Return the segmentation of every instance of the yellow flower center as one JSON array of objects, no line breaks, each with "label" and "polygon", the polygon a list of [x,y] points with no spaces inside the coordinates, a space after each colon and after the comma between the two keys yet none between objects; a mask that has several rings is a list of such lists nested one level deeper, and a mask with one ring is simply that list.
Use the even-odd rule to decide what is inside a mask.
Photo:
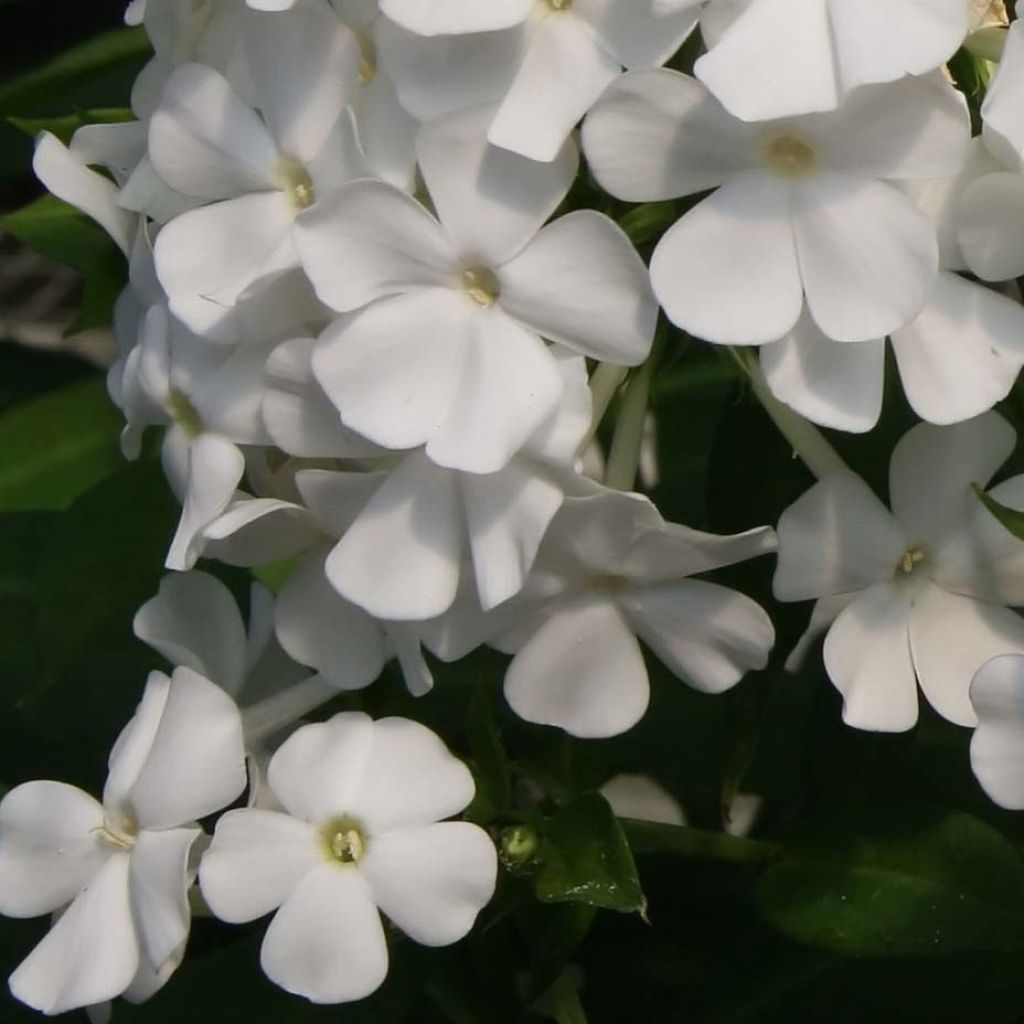
[{"label": "yellow flower center", "polygon": [[365,854],[367,844],[365,833],[359,822],[347,816],[341,816],[328,822],[322,830],[322,838],[328,858],[344,865],[357,864]]},{"label": "yellow flower center", "polygon": [[926,557],[926,551],[922,548],[914,548],[906,551],[901,558],[897,567],[898,571],[907,575],[911,574]]},{"label": "yellow flower center", "polygon": [[554,11],[558,12],[567,10],[572,6],[573,0],[546,0],[548,6]]},{"label": "yellow flower center", "polygon": [[135,846],[138,834],[138,824],[130,814],[122,814],[116,817],[106,816],[102,825],[93,830],[103,842],[119,850],[128,851],[132,850]]},{"label": "yellow flower center", "polygon": [[787,134],[767,139],[762,146],[761,154],[764,164],[776,175],[787,178],[801,178],[809,176],[816,172],[819,166],[819,157],[813,146],[802,139]]},{"label": "yellow flower center", "polygon": [[462,277],[463,287],[472,299],[484,308],[492,305],[500,295],[501,291],[500,283],[495,273],[487,267],[475,267],[464,271]]},{"label": "yellow flower center", "polygon": [[294,157],[283,155],[279,160],[277,170],[277,176],[282,188],[287,194],[294,209],[299,212],[312,206],[316,199],[315,189],[309,171],[301,161]]}]

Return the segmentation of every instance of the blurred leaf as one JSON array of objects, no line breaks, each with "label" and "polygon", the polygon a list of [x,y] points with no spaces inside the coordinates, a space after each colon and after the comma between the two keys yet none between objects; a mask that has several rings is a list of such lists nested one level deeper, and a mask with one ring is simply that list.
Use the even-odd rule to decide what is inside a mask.
[{"label": "blurred leaf", "polygon": [[1024,540],[1024,512],[1009,508],[1001,504],[984,491],[979,485],[973,484],[974,491],[981,502],[996,519],[1014,536],[1019,539]]},{"label": "blurred leaf", "polygon": [[483,823],[506,811],[511,802],[512,792],[511,770],[497,723],[493,688],[483,678],[473,690],[466,716],[466,732],[474,762],[477,793],[467,813],[469,819]]},{"label": "blurred leaf", "polygon": [[765,873],[758,885],[758,902],[766,919],[796,941],[856,956],[943,956],[951,953],[1016,950],[1024,946],[1024,867],[1016,851],[996,829],[957,811],[908,809],[860,814],[850,813],[841,818],[804,824],[788,842],[782,859]]},{"label": "blurred leaf", "polygon": [[68,51],[46,64],[0,86],[0,114],[17,114],[46,103],[56,103],[66,105],[68,92],[82,83],[126,66],[140,65],[153,52],[144,30],[140,28],[124,28],[104,33]]},{"label": "blurred leaf", "polygon": [[90,110],[78,110],[71,114],[49,117],[9,117],[9,122],[30,137],[35,138],[40,132],[47,131],[54,135],[67,146],[76,131],[85,125],[98,124],[123,123],[134,121],[136,116],[129,108],[102,108]]},{"label": "blurred leaf", "polygon": [[552,821],[541,852],[541,866],[536,879],[537,897],[544,902],[573,902],[625,912],[645,911],[646,904],[630,848],[620,824],[605,799],[599,793],[587,793],[577,798],[558,813]]},{"label": "blurred leaf", "polygon": [[636,246],[644,245],[660,236],[677,218],[677,209],[675,201],[663,201],[643,204],[630,210],[618,220],[618,225]]},{"label": "blurred leaf", "polygon": [[34,349],[9,341],[0,343],[0,414],[21,402],[64,388],[71,384],[95,375],[95,368],[79,357],[62,352]]},{"label": "blurred leaf", "polygon": [[37,508],[54,509],[66,508],[82,493],[117,469],[122,463],[117,441],[121,420],[107,396],[102,379],[93,378],[16,406],[0,417],[0,511]]}]

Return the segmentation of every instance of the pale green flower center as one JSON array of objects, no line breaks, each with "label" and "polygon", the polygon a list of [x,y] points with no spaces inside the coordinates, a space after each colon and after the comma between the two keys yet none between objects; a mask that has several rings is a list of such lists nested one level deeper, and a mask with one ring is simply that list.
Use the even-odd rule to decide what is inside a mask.
[{"label": "pale green flower center", "polygon": [[546,0],[548,6],[554,11],[567,11],[572,5],[574,0]]},{"label": "pale green flower center", "polygon": [[819,168],[819,157],[814,147],[802,139],[789,135],[783,135],[764,140],[761,151],[762,160],[769,170],[783,178],[803,178],[814,174]]},{"label": "pale green flower center", "polygon": [[135,846],[138,834],[138,825],[134,817],[128,814],[121,814],[114,817],[108,815],[104,819],[103,825],[93,830],[103,842],[119,850],[128,851],[132,850]]},{"label": "pale green flower center", "polygon": [[484,307],[489,307],[497,300],[501,292],[500,282],[493,271],[485,267],[474,267],[464,271],[462,277],[463,287],[471,298],[480,305]]},{"label": "pale green flower center", "polygon": [[927,553],[924,548],[913,548],[906,551],[902,556],[897,567],[898,571],[904,574],[908,575],[914,572],[917,568],[925,559]]},{"label": "pale green flower center", "polygon": [[189,438],[198,437],[203,431],[204,427],[201,417],[188,397],[176,389],[171,389],[167,395],[166,406],[168,412],[175,422],[179,424]]},{"label": "pale green flower center", "polygon": [[282,188],[287,194],[294,209],[300,212],[312,206],[316,199],[315,189],[309,172],[305,165],[298,159],[284,154],[279,160],[277,170],[277,177],[281,184]]},{"label": "pale green flower center", "polygon": [[359,822],[347,816],[341,816],[328,822],[322,830],[322,838],[327,856],[332,860],[345,865],[358,863],[365,854],[367,843],[364,830]]}]

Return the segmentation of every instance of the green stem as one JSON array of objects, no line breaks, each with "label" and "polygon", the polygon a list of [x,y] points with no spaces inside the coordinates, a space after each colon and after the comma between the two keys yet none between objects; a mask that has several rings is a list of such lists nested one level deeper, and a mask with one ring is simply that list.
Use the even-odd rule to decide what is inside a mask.
[{"label": "green stem", "polygon": [[243,709],[242,714],[244,733],[248,744],[253,744],[270,735],[293,724],[303,717],[339,695],[339,690],[317,675],[309,679],[290,686],[278,693]]},{"label": "green stem", "polygon": [[768,386],[756,357],[750,350],[729,348],[730,355],[750,381],[753,392],[779,430],[814,475],[819,478],[839,472],[849,472],[846,464],[817,428],[775,397]]},{"label": "green stem", "polygon": [[589,382],[592,398],[592,418],[590,430],[581,445],[581,451],[585,449],[596,434],[599,426],[607,412],[614,397],[625,380],[629,372],[627,367],[609,363],[600,363],[592,373]]},{"label": "green stem", "polygon": [[651,382],[657,353],[653,352],[647,361],[630,377],[619,413],[606,468],[605,483],[608,488],[623,491],[632,491],[635,485],[651,388]]},{"label": "green stem", "polygon": [[781,844],[690,828],[629,819],[623,819],[621,824],[633,851],[637,853],[668,853],[696,859],[704,859],[733,864],[762,865],[775,860],[781,853]]}]

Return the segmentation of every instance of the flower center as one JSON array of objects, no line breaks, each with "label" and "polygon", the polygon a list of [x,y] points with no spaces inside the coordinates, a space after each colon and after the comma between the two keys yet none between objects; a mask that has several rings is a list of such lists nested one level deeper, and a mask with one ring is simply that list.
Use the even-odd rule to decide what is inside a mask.
[{"label": "flower center", "polygon": [[367,844],[365,833],[361,824],[354,819],[347,816],[341,816],[328,822],[321,831],[326,853],[330,859],[345,865],[358,863],[365,854]]},{"label": "flower center", "polygon": [[187,436],[192,439],[197,437],[203,432],[204,428],[201,417],[188,397],[176,389],[171,389],[168,393],[166,401],[167,410],[170,415],[182,428]]},{"label": "flower center", "polygon": [[551,10],[558,12],[559,11],[566,11],[572,6],[573,0],[546,0],[547,4]]},{"label": "flower center", "polygon": [[130,851],[135,847],[138,833],[138,824],[130,814],[121,814],[116,817],[106,816],[102,825],[92,831],[100,836],[102,841],[119,850]]},{"label": "flower center", "polygon": [[464,271],[462,277],[462,283],[465,290],[473,300],[483,307],[489,307],[497,300],[501,292],[500,282],[493,271],[485,267],[474,267]]},{"label": "flower center", "polygon": [[315,189],[309,172],[303,163],[296,158],[284,154],[279,160],[277,170],[277,177],[288,196],[293,208],[300,212],[312,206],[316,199]]},{"label": "flower center", "polygon": [[915,548],[906,550],[897,565],[897,571],[907,575],[912,574],[919,565],[925,560],[927,552],[924,548]]},{"label": "flower center", "polygon": [[761,152],[764,163],[776,175],[787,178],[803,178],[815,173],[819,165],[818,155],[813,146],[801,139],[789,134],[768,139],[763,143]]}]

